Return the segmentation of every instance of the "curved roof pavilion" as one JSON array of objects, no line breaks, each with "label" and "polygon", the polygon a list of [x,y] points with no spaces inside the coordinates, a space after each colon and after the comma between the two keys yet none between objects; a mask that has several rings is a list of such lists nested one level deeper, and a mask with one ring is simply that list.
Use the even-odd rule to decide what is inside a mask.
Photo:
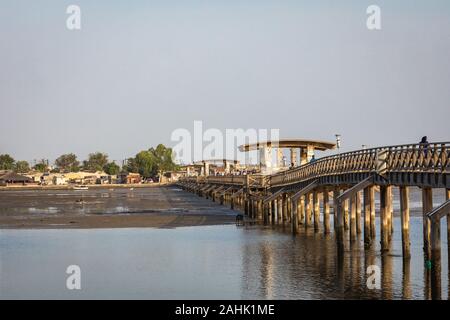
[{"label": "curved roof pavilion", "polygon": [[[238,148],[242,152],[246,152],[258,150],[259,152],[259,164],[262,173],[270,174],[274,172],[296,166],[303,165],[311,161],[315,158],[315,151],[324,151],[336,148],[336,143],[326,141],[303,139],[281,139],[279,140],[274,140],[242,145]],[[283,154],[283,149],[290,149],[290,157],[289,162]],[[276,159],[276,163],[272,163],[272,150],[277,148]]]},{"label": "curved roof pavilion", "polygon": [[332,149],[336,148],[336,144],[331,142],[326,141],[303,139],[279,139],[281,140],[267,141],[250,144],[247,144],[239,146],[239,150],[242,152],[257,150],[267,147],[280,148],[288,148],[311,149],[321,151]]}]

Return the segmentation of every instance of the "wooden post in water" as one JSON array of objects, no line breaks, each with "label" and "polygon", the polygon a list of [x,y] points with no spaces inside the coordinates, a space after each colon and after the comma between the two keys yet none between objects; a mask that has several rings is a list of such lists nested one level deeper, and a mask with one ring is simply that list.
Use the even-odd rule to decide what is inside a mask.
[{"label": "wooden post in water", "polygon": [[305,214],[305,227],[307,228],[311,226],[311,220],[312,202],[312,195],[313,194],[309,193],[305,195],[305,203],[306,207]]},{"label": "wooden post in water", "polygon": [[351,197],[350,210],[350,241],[352,241],[352,242],[356,240],[356,195],[355,195]]},{"label": "wooden post in water", "polygon": [[343,215],[344,207],[344,203],[339,200],[338,201],[336,195],[334,198],[335,215],[336,225],[335,229],[337,244],[338,252],[338,256],[342,256],[343,253],[345,248],[344,241],[345,237],[344,236],[345,229],[344,224],[344,219]]},{"label": "wooden post in water", "polygon": [[357,192],[356,195],[356,231],[358,235],[362,233],[361,220],[361,197],[360,192]]},{"label": "wooden post in water", "polygon": [[393,201],[392,186],[388,185],[390,186],[387,186],[387,202],[386,200],[387,206],[387,211],[388,229],[388,237],[389,241],[391,240],[393,231]]},{"label": "wooden post in water", "polygon": [[373,186],[371,186],[369,190],[369,194],[370,212],[370,219],[371,229],[370,227],[371,233],[371,238],[372,240],[376,238],[376,226],[375,207],[375,187]]},{"label": "wooden post in water", "polygon": [[302,215],[301,210],[302,212],[301,198],[300,198],[296,200],[297,206],[297,225],[302,224]]},{"label": "wooden post in water", "polygon": [[431,289],[432,299],[441,299],[441,251],[440,228],[440,218],[435,218],[430,220],[431,228],[430,238],[431,254],[431,269]]},{"label": "wooden post in water", "polygon": [[409,222],[410,218],[409,205],[409,187],[403,186],[399,188],[400,194],[400,207],[401,217],[402,239],[402,248],[403,258],[410,258],[410,248],[409,227],[410,223]]},{"label": "wooden post in water", "polygon": [[324,233],[326,234],[330,233],[330,211],[329,196],[329,192],[325,187],[323,195],[323,217]]},{"label": "wooden post in water", "polygon": [[319,193],[318,191],[314,191],[313,193],[313,197],[314,215],[314,228],[315,232],[318,232],[320,227],[319,228],[320,218],[320,208],[319,197]]},{"label": "wooden post in water", "polygon": [[270,222],[270,202],[266,203],[262,203],[263,209],[263,221],[264,225],[268,225]]},{"label": "wooden post in water", "polygon": [[264,213],[263,200],[261,199],[259,200],[258,201],[258,219],[260,220],[264,220],[265,218]]},{"label": "wooden post in water", "polygon": [[230,198],[230,207],[233,211],[234,209],[234,205],[235,207],[233,195],[231,193]]},{"label": "wooden post in water", "polygon": [[281,196],[279,196],[277,200],[277,206],[278,204],[277,211],[277,223],[279,224],[283,222],[283,197]]},{"label": "wooden post in water", "polygon": [[340,192],[339,188],[335,188],[333,191],[333,226],[336,233],[337,227],[337,206],[336,208],[337,203],[336,199],[339,197],[340,193]]},{"label": "wooden post in water", "polygon": [[370,246],[372,237],[371,236],[371,229],[370,231],[371,225],[370,226],[371,219],[371,214],[370,207],[371,209],[370,198],[370,188],[374,188],[370,186],[371,187],[366,187],[363,191],[364,211],[364,243],[366,248]]},{"label": "wooden post in water", "polygon": [[[448,263],[449,274],[450,276],[450,214],[447,214],[447,218],[446,216],[447,222],[447,245],[448,255],[448,259],[449,265]],[[449,200],[450,198],[450,189],[447,189],[446,192],[446,200]],[[449,280],[449,288],[450,286],[450,278]]]},{"label": "wooden post in water", "polygon": [[303,195],[301,198],[300,196],[299,203],[300,207],[299,218],[300,224],[304,224],[305,222],[305,198]]},{"label": "wooden post in water", "polygon": [[288,199],[286,195],[287,194],[283,194],[283,223],[289,222],[288,221]]},{"label": "wooden post in water", "polygon": [[427,216],[427,214],[433,210],[432,189],[428,187],[424,187],[422,190],[422,195],[423,217],[423,241],[424,247],[423,247],[425,254],[426,260],[429,260],[431,256],[431,252],[430,237],[431,229],[430,222]]},{"label": "wooden post in water", "polygon": [[381,251],[384,252],[389,250],[389,234],[390,230],[388,228],[388,206],[387,202],[388,198],[388,190],[386,186],[380,186],[380,228],[381,234],[380,238],[381,247]]},{"label": "wooden post in water", "polygon": [[292,205],[291,214],[292,215],[291,217],[292,233],[295,234],[298,232],[298,214],[297,209],[298,211],[298,204],[296,199],[295,201],[291,201],[291,207]]},{"label": "wooden post in water", "polygon": [[348,199],[344,201],[344,230],[349,230],[349,210],[350,200]]}]

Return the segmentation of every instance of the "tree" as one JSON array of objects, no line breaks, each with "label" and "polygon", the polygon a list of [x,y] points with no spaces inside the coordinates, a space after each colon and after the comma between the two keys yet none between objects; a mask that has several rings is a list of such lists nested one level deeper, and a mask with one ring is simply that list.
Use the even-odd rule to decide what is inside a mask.
[{"label": "tree", "polygon": [[112,162],[111,162],[107,164],[106,164],[103,169],[108,175],[116,175],[120,172],[120,168],[116,163]]},{"label": "tree", "polygon": [[14,170],[15,172],[20,173],[25,173],[29,171],[30,171],[30,167],[28,162],[26,161],[18,161],[15,163]]},{"label": "tree", "polygon": [[170,148],[165,147],[163,144],[159,144],[155,149],[151,148],[149,151],[154,155],[157,171],[160,178],[162,177],[165,172],[174,170],[178,167],[177,166],[173,161],[173,150]]},{"label": "tree", "polygon": [[79,171],[79,166],[80,164],[78,160],[76,155],[72,153],[68,153],[70,154],[64,154],[59,157],[55,160],[55,163],[58,168],[60,172],[75,172]]},{"label": "tree", "polygon": [[154,178],[159,175],[160,177],[167,171],[175,170],[177,166],[173,161],[173,152],[171,148],[166,148],[163,144],[159,144],[156,148],[152,148],[140,152],[133,158],[129,158],[126,165],[124,166],[124,170],[128,172],[132,172],[141,174],[145,178]]},{"label": "tree", "polygon": [[32,168],[35,170],[41,172],[45,172],[47,169],[47,165],[44,163],[38,163]]},{"label": "tree", "polygon": [[140,175],[146,178],[154,176],[155,170],[156,169],[155,165],[155,161],[154,157],[152,153],[148,151],[141,151],[135,156],[134,161],[134,165]]},{"label": "tree", "polygon": [[93,153],[89,154],[89,158],[83,162],[84,171],[85,170],[94,172],[97,171],[101,171],[108,163],[108,155],[100,152],[95,152],[97,153]]},{"label": "tree", "polygon": [[0,170],[13,170],[15,161],[9,154],[4,154],[0,155]]}]

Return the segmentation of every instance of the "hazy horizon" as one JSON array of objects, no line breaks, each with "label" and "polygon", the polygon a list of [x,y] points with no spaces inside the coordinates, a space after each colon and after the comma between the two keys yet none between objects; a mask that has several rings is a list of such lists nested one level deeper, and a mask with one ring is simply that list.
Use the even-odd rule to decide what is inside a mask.
[{"label": "hazy horizon", "polygon": [[[450,140],[450,1],[343,1],[338,4],[331,1],[217,1],[85,1],[32,1],[4,0],[0,5],[0,104],[2,119],[0,130],[0,154],[8,153],[17,160],[54,159],[64,153],[75,153],[82,161],[89,153],[99,151],[107,153],[110,159],[120,161],[159,143],[172,147],[171,134],[177,128],[193,129],[194,120],[202,120],[205,128],[280,129],[281,138],[300,138],[333,141],[335,132],[342,134],[342,151],[357,149],[363,144],[371,147],[417,142],[426,134],[430,142]],[[82,14],[82,30],[70,32],[66,27],[66,7],[71,4],[80,5]],[[371,31],[366,28],[366,8],[372,3],[381,7],[382,30]]]}]

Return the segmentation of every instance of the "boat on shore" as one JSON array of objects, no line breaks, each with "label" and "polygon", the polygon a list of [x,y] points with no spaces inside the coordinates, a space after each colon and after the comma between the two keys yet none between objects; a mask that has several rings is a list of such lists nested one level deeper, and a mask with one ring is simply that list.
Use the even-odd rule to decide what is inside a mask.
[{"label": "boat on shore", "polygon": [[84,185],[77,185],[73,186],[73,189],[76,190],[87,190],[89,189],[88,186]]}]

